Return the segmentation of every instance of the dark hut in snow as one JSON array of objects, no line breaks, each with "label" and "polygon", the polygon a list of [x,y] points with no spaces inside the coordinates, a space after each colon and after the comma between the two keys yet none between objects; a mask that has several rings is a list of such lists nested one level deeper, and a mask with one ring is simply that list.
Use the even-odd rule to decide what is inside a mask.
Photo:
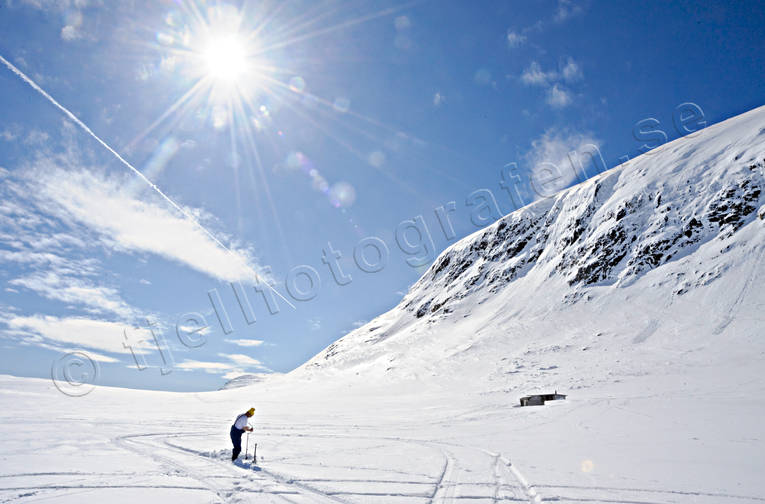
[{"label": "dark hut in snow", "polygon": [[557,390],[552,394],[541,394],[535,395],[525,396],[520,399],[520,405],[525,406],[544,405],[545,401],[560,400],[564,400],[567,396],[563,394],[558,394]]}]

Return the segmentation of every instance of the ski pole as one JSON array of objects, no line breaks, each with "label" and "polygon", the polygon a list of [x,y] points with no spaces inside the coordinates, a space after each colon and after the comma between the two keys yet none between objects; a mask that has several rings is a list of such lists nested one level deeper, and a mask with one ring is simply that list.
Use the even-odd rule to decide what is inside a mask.
[{"label": "ski pole", "polygon": [[253,464],[257,465],[257,442],[256,444],[255,442],[254,447]]},{"label": "ski pole", "polygon": [[248,456],[249,440],[249,432],[247,432],[246,443],[246,451],[245,458],[243,459],[247,460]]}]

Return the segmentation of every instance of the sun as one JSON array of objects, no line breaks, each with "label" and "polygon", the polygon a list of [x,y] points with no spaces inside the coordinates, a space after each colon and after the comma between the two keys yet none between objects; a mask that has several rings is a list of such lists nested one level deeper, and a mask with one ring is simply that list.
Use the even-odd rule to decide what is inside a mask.
[{"label": "sun", "polygon": [[211,37],[202,51],[202,57],[205,75],[214,82],[225,84],[237,84],[249,70],[249,61],[246,44],[239,36],[226,34]]}]

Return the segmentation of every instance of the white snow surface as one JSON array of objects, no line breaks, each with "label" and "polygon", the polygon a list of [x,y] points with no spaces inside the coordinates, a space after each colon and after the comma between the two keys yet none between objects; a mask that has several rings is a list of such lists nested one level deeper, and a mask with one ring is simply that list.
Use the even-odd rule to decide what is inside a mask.
[{"label": "white snow surface", "polygon": [[[98,387],[84,397],[63,396],[49,380],[0,376],[0,502],[105,502],[476,503],[525,502],[670,504],[765,502],[764,378],[765,265],[765,106],[673,142],[510,215],[446,249],[396,308],[342,338],[293,372],[239,388],[203,393],[173,393]],[[230,463],[228,430],[235,416],[255,405],[250,447],[257,441],[258,462]],[[557,391],[569,397],[538,407],[518,407],[520,396]]]}]

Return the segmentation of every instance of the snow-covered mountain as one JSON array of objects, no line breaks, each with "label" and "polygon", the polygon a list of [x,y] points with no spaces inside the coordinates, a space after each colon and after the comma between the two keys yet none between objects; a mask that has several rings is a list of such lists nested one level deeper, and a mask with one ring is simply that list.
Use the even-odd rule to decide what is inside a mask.
[{"label": "snow-covered mountain", "polygon": [[765,250],[765,106],[672,142],[548,198],[536,202],[463,239],[446,249],[396,307],[329,346],[293,374],[309,378],[347,374],[392,379],[433,376],[440,380],[473,378],[477,387],[510,388],[519,383],[566,389],[594,385],[579,379],[585,368],[603,380],[646,372],[650,365],[683,355],[682,364],[763,349],[760,314],[765,304],[762,254]]},{"label": "snow-covered mountain", "polygon": [[280,373],[256,373],[252,374],[243,374],[227,381],[219,390],[225,390],[250,386],[256,384],[261,383],[280,375]]}]

